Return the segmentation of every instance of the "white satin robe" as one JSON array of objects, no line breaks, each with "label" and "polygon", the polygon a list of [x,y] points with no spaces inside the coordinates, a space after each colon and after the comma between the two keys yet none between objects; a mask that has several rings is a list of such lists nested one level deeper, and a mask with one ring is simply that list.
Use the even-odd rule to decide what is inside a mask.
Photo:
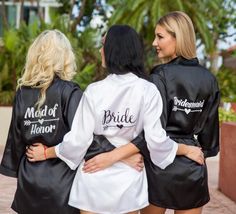
[{"label": "white satin robe", "polygon": [[162,100],[160,94],[155,85],[130,73],[122,75],[110,74],[103,80],[89,85],[84,93],[74,118],[71,131],[64,136],[63,142],[56,147],[56,153],[59,158],[66,162],[71,169],[75,169],[78,167],[77,171],[70,194],[69,205],[76,207],[83,210],[104,214],[120,214],[138,210],[148,205],[148,200],[147,183],[145,169],[141,172],[139,172],[122,162],[118,162],[106,169],[98,172],[89,174],[82,171],[83,163],[83,158],[93,139],[93,133],[106,136],[112,144],[118,147],[127,144],[133,139],[143,130],[145,131],[145,136],[152,160],[156,165],[163,169],[173,162],[178,147],[176,143],[166,136],[166,131],[161,127],[160,117],[162,110]]}]

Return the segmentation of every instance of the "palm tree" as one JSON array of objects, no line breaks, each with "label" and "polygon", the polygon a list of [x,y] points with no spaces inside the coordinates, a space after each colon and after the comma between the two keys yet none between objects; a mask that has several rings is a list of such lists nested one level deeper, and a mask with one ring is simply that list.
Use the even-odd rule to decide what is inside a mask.
[{"label": "palm tree", "polygon": [[[113,15],[110,20],[110,24],[119,23],[123,23],[128,24],[134,27],[137,31],[141,33],[150,46],[151,42],[154,37],[154,28],[158,19],[163,15],[171,11],[175,11],[177,10],[186,12],[189,15],[193,22],[199,42],[199,45],[204,45],[206,54],[210,55],[213,61],[214,56],[217,49],[217,43],[223,31],[225,34],[225,29],[229,22],[227,22],[225,17],[229,16],[229,14],[235,14],[235,12],[231,10],[233,4],[235,7],[235,0],[216,0],[212,1],[204,0],[200,1],[196,0],[189,1],[183,0],[171,0],[167,1],[163,0],[154,0],[150,1],[144,0],[138,0],[134,1],[122,0],[118,1],[114,0],[108,0],[108,3],[112,5],[115,9]],[[230,18],[232,23],[232,20],[236,21],[236,16]],[[228,5],[224,3],[228,1]]]}]

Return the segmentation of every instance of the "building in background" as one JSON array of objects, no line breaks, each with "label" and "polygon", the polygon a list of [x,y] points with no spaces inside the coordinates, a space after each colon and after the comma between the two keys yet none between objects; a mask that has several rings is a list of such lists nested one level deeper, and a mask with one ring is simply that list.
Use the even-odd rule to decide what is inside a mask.
[{"label": "building in background", "polygon": [[236,44],[227,49],[221,52],[221,54],[220,54],[223,58],[223,62],[224,66],[228,68],[232,68],[235,72],[236,70]]},{"label": "building in background", "polygon": [[[21,13],[23,14],[22,20],[23,19],[27,25],[39,19],[38,15],[39,11],[42,17],[42,18],[46,23],[50,23],[50,18],[49,9],[52,8],[57,8],[61,6],[56,0],[43,0],[33,1],[35,0],[28,1],[24,1],[23,7],[21,11],[22,3],[22,1],[10,0],[9,1],[5,1],[5,13],[7,21],[9,25],[14,27],[19,28],[20,25]],[[3,20],[1,17],[0,22],[0,37],[3,33]],[[0,4],[0,11],[2,17],[3,15],[3,1],[1,1]]]}]

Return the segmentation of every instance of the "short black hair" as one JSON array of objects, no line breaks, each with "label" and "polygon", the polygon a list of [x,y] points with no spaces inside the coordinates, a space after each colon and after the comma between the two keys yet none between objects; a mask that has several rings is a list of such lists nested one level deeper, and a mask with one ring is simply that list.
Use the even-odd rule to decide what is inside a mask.
[{"label": "short black hair", "polygon": [[147,79],[144,68],[144,50],[142,42],[138,34],[134,29],[127,25],[114,25],[110,27],[106,35],[104,46],[104,51],[106,67],[109,73],[119,74],[123,74],[131,72],[138,76],[142,78]]}]

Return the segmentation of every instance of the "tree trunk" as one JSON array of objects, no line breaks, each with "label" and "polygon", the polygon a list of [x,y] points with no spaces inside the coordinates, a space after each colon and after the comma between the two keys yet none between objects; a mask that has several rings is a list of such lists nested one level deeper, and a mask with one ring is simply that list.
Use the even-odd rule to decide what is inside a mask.
[{"label": "tree trunk", "polygon": [[217,74],[218,70],[218,63],[219,55],[217,51],[217,43],[219,39],[219,34],[216,32],[214,32],[212,36],[214,46],[210,51],[209,55],[210,61],[210,71],[211,69],[212,73]]},{"label": "tree trunk", "polygon": [[20,9],[20,22],[21,24],[24,20],[24,0],[20,0],[21,4]]},{"label": "tree trunk", "polygon": [[[87,0],[82,0],[81,6],[80,9],[79,14],[72,24],[71,28],[71,32],[74,33],[76,32],[76,27],[79,23],[80,24],[81,21],[83,17],[85,9],[86,1]],[[73,5],[72,6],[73,8]]]},{"label": "tree trunk", "polygon": [[42,7],[41,9],[39,2],[41,1],[37,0],[37,5],[38,15],[40,23],[40,27],[42,27],[43,22],[44,24],[44,19],[42,11]]},{"label": "tree trunk", "polygon": [[70,19],[72,17],[72,13],[75,2],[75,0],[72,0],[71,3],[71,9],[69,15]]},{"label": "tree trunk", "polygon": [[40,9],[40,4],[39,0],[37,0],[37,4],[38,16],[41,24],[42,23],[44,22],[44,20],[41,8]]},{"label": "tree trunk", "polygon": [[9,26],[8,21],[6,16],[5,7],[5,0],[2,0],[1,9],[1,15],[3,23],[3,26],[7,29]]},{"label": "tree trunk", "polygon": [[209,54],[210,62],[210,70],[211,70],[213,74],[217,74],[218,70],[219,70],[218,67],[219,53],[218,55],[217,51],[213,51],[215,52]]},{"label": "tree trunk", "polygon": [[[71,18],[72,16],[73,9],[75,2],[75,0],[72,0],[71,3],[71,8],[69,12],[69,20],[73,19]],[[70,22],[68,22],[68,26],[67,26],[69,30],[71,30],[71,26]]]}]

